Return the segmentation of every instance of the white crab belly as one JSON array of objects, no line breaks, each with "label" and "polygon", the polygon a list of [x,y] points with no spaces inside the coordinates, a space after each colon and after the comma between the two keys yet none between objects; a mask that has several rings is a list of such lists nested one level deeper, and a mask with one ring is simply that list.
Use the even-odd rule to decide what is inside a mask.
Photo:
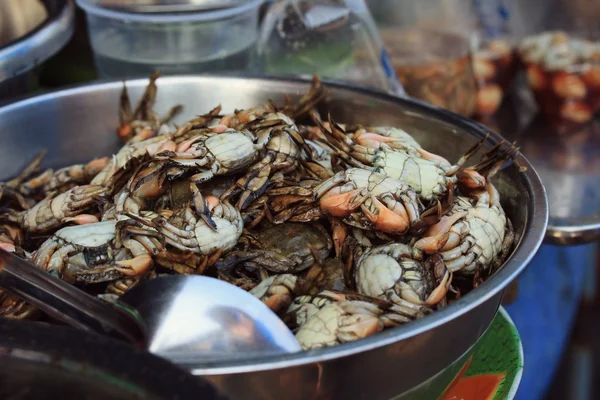
[{"label": "white crab belly", "polygon": [[224,252],[231,250],[236,244],[242,232],[240,226],[235,224],[228,220],[223,218],[213,216],[212,218],[216,225],[217,229],[214,232],[209,226],[202,222],[198,223],[195,228],[195,233],[199,246],[201,254],[210,254],[219,249],[223,249]]},{"label": "white crab belly", "polygon": [[215,135],[206,140],[205,145],[210,152],[215,156],[221,166],[230,170],[244,168],[250,165],[254,159],[256,152],[253,142],[247,136],[242,133],[236,132],[226,132],[226,133]]},{"label": "white crab belly", "polygon": [[493,210],[489,209],[474,209],[471,214],[478,216],[469,220],[470,234],[475,240],[479,255],[477,261],[485,265],[490,263],[497,257],[500,252],[505,233],[505,220]]},{"label": "white crab belly", "polygon": [[116,237],[116,225],[117,221],[109,221],[73,226],[69,226],[61,229],[55,233],[56,236],[70,243],[81,246],[88,247],[95,247],[105,245]]},{"label": "white crab belly", "polygon": [[429,199],[437,192],[440,185],[443,181],[443,176],[441,170],[434,164],[426,160],[413,157],[400,152],[389,153],[386,157],[384,170],[386,174],[411,186],[417,194],[424,198]]},{"label": "white crab belly", "polygon": [[336,303],[331,303],[322,308],[320,311],[310,317],[302,326],[295,335],[297,339],[304,349],[311,349],[334,345],[338,343],[337,336],[337,330],[339,326],[340,317],[345,314],[344,310]]},{"label": "white crab belly", "polygon": [[359,260],[356,276],[357,290],[362,294],[374,297],[385,297],[385,293],[392,288],[401,278],[403,270],[400,264],[392,257],[385,254],[378,254],[370,255],[366,254],[363,258]]}]

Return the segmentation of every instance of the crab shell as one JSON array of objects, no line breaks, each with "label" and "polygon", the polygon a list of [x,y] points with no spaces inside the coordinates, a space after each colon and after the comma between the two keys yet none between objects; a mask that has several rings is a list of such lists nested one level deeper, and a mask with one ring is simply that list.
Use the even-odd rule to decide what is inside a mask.
[{"label": "crab shell", "polygon": [[[489,266],[498,256],[501,252],[506,232],[506,215],[498,207],[485,205],[479,205],[470,209],[464,220],[468,225],[469,231],[467,239],[471,239],[472,243],[472,247],[463,253],[468,260],[474,258],[473,262],[463,267],[462,271],[468,273],[474,273],[478,265]],[[451,272],[455,266],[451,262],[461,261],[462,255],[459,257],[452,257],[449,252],[441,252],[446,264]],[[466,248],[465,241],[460,244]],[[473,255],[469,257],[470,251]]]},{"label": "crab shell", "polygon": [[71,226],[65,227],[56,232],[55,236],[67,242],[77,246],[87,247],[89,248],[102,246],[107,244],[116,237],[116,227],[117,221],[113,220],[77,226]]},{"label": "crab shell", "polygon": [[300,327],[295,336],[305,350],[316,349],[334,345],[345,342],[357,340],[374,334],[384,329],[384,326],[377,314],[373,313],[373,306],[360,301],[344,301],[332,303],[326,305],[316,313],[309,317],[307,321]]},{"label": "crab shell", "polygon": [[433,277],[424,266],[422,253],[403,244],[395,243],[394,244],[373,248],[364,253],[357,262],[356,273],[356,282],[359,293],[379,298],[391,299],[394,295],[416,304],[421,304],[427,297],[433,289]]},{"label": "crab shell", "polygon": [[415,148],[421,148],[421,145],[408,133],[402,129],[398,128],[385,126],[379,127],[372,127],[366,128],[367,131],[391,138],[397,139],[405,145]]},{"label": "crab shell", "polygon": [[456,176],[447,176],[445,170],[435,163],[427,159],[418,157],[403,151],[387,150],[383,149],[376,153],[372,166],[382,170],[386,175],[410,185],[420,197],[426,200],[430,200],[445,193],[449,184],[457,181]]},{"label": "crab shell", "polygon": [[194,232],[201,253],[206,255],[211,254],[220,249],[226,252],[232,249],[238,242],[243,230],[243,218],[237,209],[233,208],[231,210],[237,214],[237,218],[233,218],[233,222],[228,219],[213,215],[212,218],[216,225],[216,230],[211,229],[201,218],[194,227]]}]

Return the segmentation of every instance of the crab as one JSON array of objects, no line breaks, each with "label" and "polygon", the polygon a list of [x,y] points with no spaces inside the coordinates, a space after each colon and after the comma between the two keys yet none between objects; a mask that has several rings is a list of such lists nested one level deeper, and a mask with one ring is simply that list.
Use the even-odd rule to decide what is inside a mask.
[{"label": "crab", "polygon": [[163,249],[158,232],[140,227],[134,221],[106,221],[77,226],[71,226],[60,229],[49,238],[33,253],[31,258],[32,262],[44,270],[59,277],[68,282],[77,283],[94,283],[112,281],[125,277],[139,277],[149,271],[153,264],[152,256]]},{"label": "crab", "polygon": [[433,255],[437,253],[442,257],[447,268],[451,272],[471,275],[496,270],[506,258],[514,241],[514,233],[510,219],[505,215],[499,200],[498,192],[492,184],[488,182],[486,189],[477,191],[471,194],[475,201],[467,197],[458,197],[450,213],[435,225],[431,226],[427,232],[413,246]]},{"label": "crab", "polygon": [[138,138],[154,136],[170,121],[183,110],[183,105],[177,105],[171,108],[164,117],[159,118],[152,109],[156,99],[157,90],[156,81],[160,75],[158,72],[154,72],[150,77],[149,83],[133,112],[131,110],[131,105],[125,82],[123,85],[119,105],[119,126],[117,130],[118,137],[125,142]]},{"label": "crab", "polygon": [[244,249],[231,252],[229,256],[232,260],[244,260],[244,265],[263,268],[273,273],[298,273],[306,270],[318,260],[326,258],[332,249],[332,239],[326,230],[319,224],[312,225],[295,223],[270,226],[255,233],[245,232],[240,239]]},{"label": "crab", "polygon": [[323,290],[317,294],[297,296],[292,302],[282,316],[282,319],[292,331],[296,332],[311,318],[326,306],[336,302],[354,301],[366,304],[371,304],[370,309],[376,309],[377,318],[383,323],[384,328],[388,328],[398,326],[413,320],[414,319],[406,315],[404,308],[386,300],[365,295],[355,292],[331,290]]},{"label": "crab", "polygon": [[192,203],[167,217],[158,214],[153,219],[137,217],[128,213],[142,224],[156,229],[164,238],[165,244],[176,250],[163,252],[155,257],[156,263],[184,274],[201,273],[209,266],[214,264],[222,254],[226,253],[236,245],[243,231],[243,220],[239,211],[226,201],[221,201],[213,196],[203,196],[195,183],[190,182],[190,189],[193,197]]},{"label": "crab", "polygon": [[310,221],[318,219],[326,215],[338,218],[347,225],[367,230],[374,230],[392,235],[402,235],[421,230],[429,224],[437,221],[440,209],[438,204],[425,210],[413,189],[403,182],[381,173],[358,168],[351,168],[337,173],[336,175],[312,188],[294,186],[275,188],[268,193],[273,196],[282,195],[286,196],[293,195],[289,207],[273,217],[279,224],[297,216],[302,212],[306,216],[303,221]]},{"label": "crab", "polygon": [[393,243],[365,250],[356,263],[356,283],[359,293],[388,300],[399,306],[403,307],[407,316],[416,317],[423,315],[431,311],[430,307],[435,305],[445,298],[452,279],[452,274],[439,262],[436,269],[434,259],[425,261],[423,252],[419,249],[398,243]]},{"label": "crab", "polygon": [[108,157],[94,159],[86,164],[78,164],[62,168],[55,171],[52,169],[47,169],[42,173],[22,183],[19,188],[20,192],[28,196],[36,192],[40,192],[44,195],[53,192],[61,193],[77,185],[89,184],[94,177],[110,162]]},{"label": "crab", "polygon": [[67,191],[57,195],[48,197],[29,209],[21,212],[17,212],[10,210],[0,216],[0,221],[15,223],[21,227],[24,232],[31,233],[44,233],[60,227],[70,222],[81,223],[85,223],[98,222],[98,218],[92,214],[83,214],[83,211],[95,205],[95,198],[104,196],[109,191],[104,187],[96,185],[83,185],[73,187]]},{"label": "crab", "polygon": [[[459,196],[453,201],[451,210],[436,224],[431,226],[414,245],[429,254],[438,253],[443,257],[445,264],[450,271],[468,275],[475,274],[477,278],[482,271],[488,273],[498,268],[507,257],[514,241],[514,233],[511,222],[505,213],[500,202],[500,196],[491,180],[506,160],[512,156],[517,150],[514,146],[502,147],[503,143],[499,143],[485,156],[481,162],[470,168],[471,172],[460,177],[458,182],[460,190],[466,196]],[[499,153],[500,157],[490,157],[491,153]],[[479,175],[478,179],[472,178]]]},{"label": "crab", "polygon": [[[421,200],[428,201],[435,200],[446,193],[450,184],[454,184],[458,179],[457,175],[467,161],[481,148],[487,137],[483,138],[472,147],[453,165],[443,157],[430,153],[420,147],[415,147],[409,144],[404,140],[359,130],[353,135],[349,135],[337,124],[330,118],[331,131],[321,124],[321,128],[328,141],[336,150],[336,154],[349,166],[384,173],[390,177],[399,180],[412,187]],[[363,140],[364,135],[369,137]],[[360,141],[368,146],[361,145]]]},{"label": "crab", "polygon": [[216,176],[232,174],[242,171],[247,171],[221,198],[228,199],[240,195],[235,207],[242,210],[265,191],[270,178],[277,172],[290,172],[296,169],[300,152],[306,145],[290,115],[295,116],[322,99],[322,88],[317,80],[311,89],[296,105],[285,107],[280,110],[273,104],[245,111],[237,111],[232,115],[223,117],[218,124],[196,130],[193,123],[188,125],[188,130],[182,130],[175,133],[174,138],[185,135],[186,139],[178,143],[175,151],[163,151],[156,154],[155,159],[165,162],[169,169],[170,176],[177,178],[189,172],[193,173],[192,180],[197,183],[203,183]]},{"label": "crab", "polygon": [[291,303],[295,293],[298,282],[298,277],[292,274],[281,274],[269,277],[263,280],[256,286],[250,290],[250,293],[265,303],[270,309],[276,313],[279,313],[286,310]]}]

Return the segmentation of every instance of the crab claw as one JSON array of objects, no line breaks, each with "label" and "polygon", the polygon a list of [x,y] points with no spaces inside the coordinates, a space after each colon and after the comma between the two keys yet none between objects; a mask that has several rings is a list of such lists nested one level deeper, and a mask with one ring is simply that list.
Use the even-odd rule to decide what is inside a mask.
[{"label": "crab claw", "polygon": [[86,164],[84,168],[86,175],[90,176],[94,176],[101,172],[108,164],[111,160],[111,158],[109,157],[101,157],[103,158],[98,158],[94,159]]},{"label": "crab claw", "polygon": [[450,235],[447,233],[441,233],[436,235],[428,237],[423,238],[417,241],[414,245],[415,248],[422,250],[427,254],[432,254],[437,252],[445,246],[449,239]]},{"label": "crab claw", "polygon": [[335,218],[331,220],[332,226],[332,237],[334,245],[336,257],[339,257],[341,254],[343,244],[347,237],[348,232],[346,226],[339,221],[339,220]]},{"label": "crab claw", "polygon": [[487,182],[484,176],[475,170],[470,168],[467,168],[459,172],[458,177],[458,185],[461,191],[467,193],[471,192],[473,190],[484,188]]},{"label": "crab claw", "polygon": [[433,153],[431,153],[421,148],[415,148],[416,151],[425,159],[436,162],[441,166],[450,168],[452,165],[448,160],[443,157]]},{"label": "crab claw", "polygon": [[435,305],[444,299],[450,287],[452,279],[452,273],[447,270],[446,271],[443,278],[440,283],[432,292],[425,301],[424,303],[429,306]]},{"label": "crab claw", "polygon": [[82,225],[87,224],[100,222],[97,216],[90,214],[79,214],[79,215],[72,217],[63,218],[62,222],[66,223],[67,222],[72,222],[78,225]]},{"label": "crab claw", "polygon": [[450,216],[443,216],[438,223],[433,225],[425,232],[424,236],[427,237],[437,235],[441,233],[449,232],[450,228],[458,221],[463,218],[468,214],[465,210],[461,212],[457,212]]},{"label": "crab claw", "polygon": [[345,318],[344,325],[337,328],[337,336],[339,340],[345,342],[352,341],[370,336],[382,330],[383,330],[383,323],[374,315],[356,314]]},{"label": "crab claw", "polygon": [[381,143],[390,143],[399,142],[399,139],[392,137],[387,137],[379,134],[368,132],[362,129],[354,135],[353,140],[358,144],[362,146],[375,149],[379,148]]},{"label": "crab claw", "polygon": [[119,138],[125,141],[131,137],[133,133],[133,130],[131,126],[127,124],[121,124],[117,129],[117,134]]},{"label": "crab claw", "polygon": [[217,124],[215,125],[214,125],[209,128],[212,132],[219,133],[224,133],[228,128],[228,126],[224,124]]},{"label": "crab claw", "polygon": [[1,249],[7,252],[11,252],[12,253],[16,251],[16,248],[14,244],[10,243],[0,242],[0,249]]},{"label": "crab claw", "polygon": [[205,198],[202,195],[196,184],[194,182],[190,182],[190,189],[193,195],[193,204],[197,214],[199,215],[211,230],[215,231],[217,230],[217,226],[210,214],[211,209],[215,207],[216,203],[218,203],[218,198],[211,196]]},{"label": "crab claw", "polygon": [[363,204],[361,208],[367,219],[380,231],[391,234],[403,234],[409,229],[409,223],[406,218],[391,210],[372,195],[371,199],[372,203],[376,210],[377,211],[373,212]]},{"label": "crab claw", "polygon": [[159,197],[161,195],[165,192],[166,188],[163,184],[167,176],[162,165],[159,164],[140,171],[134,178],[131,183],[131,191],[134,193],[136,197],[141,197],[150,199]]},{"label": "crab claw", "polygon": [[262,302],[274,312],[277,313],[287,308],[291,303],[292,299],[289,293],[279,293],[272,295]]},{"label": "crab claw", "polygon": [[324,212],[329,214],[334,217],[341,217],[346,216],[362,205],[364,199],[357,201],[356,197],[360,195],[361,189],[356,189],[345,193],[341,193],[341,188],[336,187],[325,194],[320,200],[320,206]]},{"label": "crab claw", "polygon": [[122,273],[127,276],[138,276],[144,274],[153,264],[151,256],[147,255],[141,255],[129,260],[120,261],[116,262],[117,265],[116,270]]}]

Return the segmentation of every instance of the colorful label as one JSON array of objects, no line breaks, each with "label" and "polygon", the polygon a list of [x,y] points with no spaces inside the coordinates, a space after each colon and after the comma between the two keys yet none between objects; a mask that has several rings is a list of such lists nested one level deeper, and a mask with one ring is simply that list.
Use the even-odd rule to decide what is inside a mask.
[{"label": "colorful label", "polygon": [[412,390],[393,399],[396,400],[429,400],[433,399],[444,400],[508,400],[513,398],[515,394],[520,381],[523,368],[523,358],[522,345],[516,328],[505,311],[501,308],[498,314],[488,329],[472,349],[438,374]]}]

